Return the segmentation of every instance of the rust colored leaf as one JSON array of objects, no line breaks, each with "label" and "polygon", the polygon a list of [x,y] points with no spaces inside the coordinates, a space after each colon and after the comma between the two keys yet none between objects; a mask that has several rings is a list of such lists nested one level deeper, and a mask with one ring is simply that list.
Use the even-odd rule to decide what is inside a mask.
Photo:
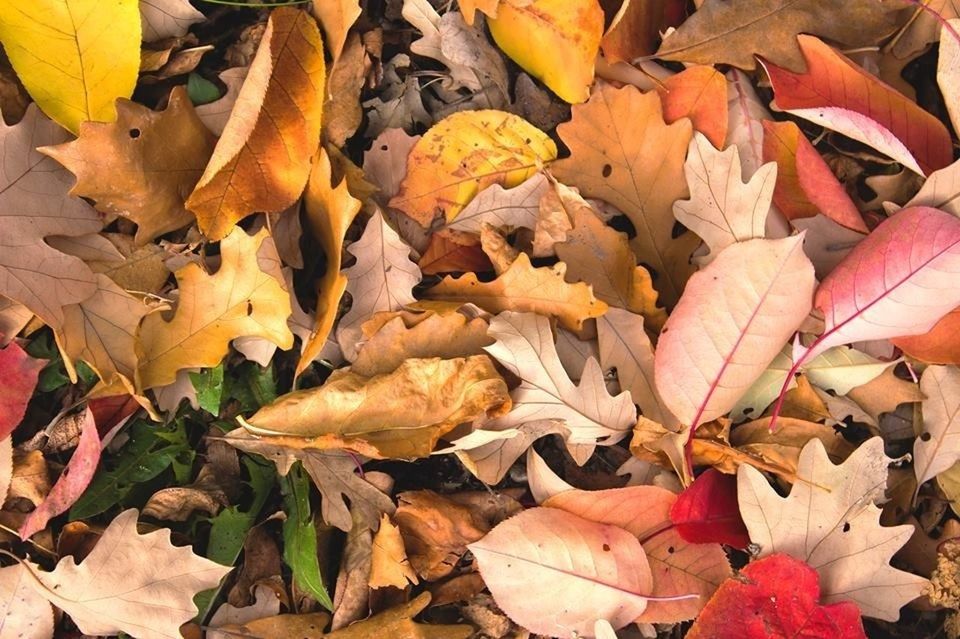
[{"label": "rust colored leaf", "polygon": [[664,121],[668,124],[672,124],[685,117],[690,118],[694,129],[704,134],[717,149],[725,147],[728,125],[727,85],[725,77],[711,66],[695,65],[664,79],[657,87],[662,103]]},{"label": "rust colored leaf", "polygon": [[29,401],[37,384],[39,373],[47,361],[30,357],[15,341],[0,351],[0,440],[6,439],[19,424],[23,418]]},{"label": "rust colored leaf", "polygon": [[454,272],[479,272],[493,270],[489,259],[481,248],[479,240],[472,235],[447,229],[442,229],[430,236],[430,241],[419,262],[422,274],[431,275]]},{"label": "rust colored leaf", "polygon": [[922,361],[937,364],[960,364],[960,309],[954,309],[937,322],[929,331],[920,335],[894,338],[892,342],[906,354]]}]

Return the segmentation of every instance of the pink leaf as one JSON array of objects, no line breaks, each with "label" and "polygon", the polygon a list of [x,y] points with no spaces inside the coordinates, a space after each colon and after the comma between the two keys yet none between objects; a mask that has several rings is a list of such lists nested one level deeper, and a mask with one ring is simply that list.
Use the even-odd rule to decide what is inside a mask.
[{"label": "pink leaf", "polygon": [[722,543],[738,548],[745,548],[750,542],[746,527],[741,517],[737,497],[737,476],[724,474],[712,468],[702,474],[686,489],[681,493],[670,510],[670,518],[683,539],[692,543]]},{"label": "pink leaf", "polygon": [[773,638],[818,639],[828,637],[832,639],[866,639],[858,607],[849,601],[823,606],[819,604],[820,592],[817,572],[805,563],[784,554],[775,554],[750,564],[741,571],[742,580],[728,579],[711,599],[686,636],[687,639],[768,639]]},{"label": "pink leaf", "polygon": [[66,511],[81,495],[92,480],[100,458],[100,441],[92,411],[87,407],[78,445],[65,469],[45,499],[25,520],[19,532],[21,539],[26,540],[37,532],[45,528],[50,519]]},{"label": "pink leaf", "polygon": [[7,438],[23,419],[29,401],[37,384],[39,373],[47,361],[32,358],[15,342],[11,342],[6,348],[0,351],[0,440]]}]

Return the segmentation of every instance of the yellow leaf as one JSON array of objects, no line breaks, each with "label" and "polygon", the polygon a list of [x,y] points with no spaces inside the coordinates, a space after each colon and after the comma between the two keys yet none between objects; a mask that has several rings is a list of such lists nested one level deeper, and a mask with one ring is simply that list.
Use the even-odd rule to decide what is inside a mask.
[{"label": "yellow leaf", "polygon": [[196,215],[201,231],[212,240],[223,239],[239,220],[255,212],[279,212],[293,204],[302,192],[310,172],[310,160],[318,146],[324,95],[325,68],[322,43],[316,22],[309,14],[294,8],[279,8],[272,12],[267,27],[226,126],[202,177],[185,205]]},{"label": "yellow leaf", "polygon": [[604,14],[597,0],[536,0],[529,2],[506,0],[498,4],[496,17],[489,20],[488,25],[494,40],[505,53],[525,70],[542,81],[563,100],[572,103],[580,103],[587,100],[594,75],[594,66],[603,32]]},{"label": "yellow leaf", "polygon": [[358,0],[315,0],[311,5],[312,14],[322,26],[326,35],[329,49],[334,62],[338,60],[343,50],[349,29],[361,14],[361,9]]},{"label": "yellow leaf", "polygon": [[115,100],[120,97],[129,98],[135,88],[140,60],[140,16],[137,0],[118,0],[107,5],[97,0],[1,0],[0,5],[0,40],[19,78],[35,101],[49,117],[76,134],[82,121],[112,121],[115,116]]},{"label": "yellow leaf", "polygon": [[249,236],[241,229],[235,229],[221,244],[221,266],[214,275],[208,275],[197,263],[190,263],[174,273],[181,289],[173,318],[168,322],[159,314],[148,315],[141,325],[137,338],[137,353],[140,361],[137,373],[137,387],[141,390],[174,383],[178,371],[185,368],[217,366],[228,351],[229,341],[244,336],[260,336],[287,350],[293,343],[293,336],[286,322],[292,311],[289,295],[281,280],[266,274],[280,262],[274,243],[267,230],[262,228],[255,236]]},{"label": "yellow leaf", "polygon": [[408,172],[401,185],[399,193],[391,199],[390,206],[399,209],[426,228],[437,215],[443,215],[449,223],[479,192],[495,183],[510,188],[518,185],[534,174],[544,164],[556,159],[557,151],[555,143],[541,131],[523,119],[505,112],[492,110],[458,112],[437,123],[416,143],[408,158]]},{"label": "yellow leaf", "polygon": [[492,18],[496,18],[500,0],[459,0],[458,5],[466,23],[471,26],[474,24],[476,11],[480,11]]},{"label": "yellow leaf", "polygon": [[482,417],[495,417],[510,409],[511,403],[506,384],[485,354],[471,357],[445,360],[440,358],[408,359],[393,372],[368,378],[344,369],[336,371],[323,386],[290,393],[258,411],[243,424],[248,431],[266,441],[308,449],[345,448],[370,457],[409,459],[424,457],[431,453],[439,438],[460,424]]},{"label": "yellow leaf", "polygon": [[341,299],[348,283],[347,277],[341,273],[342,248],[346,233],[361,207],[361,202],[350,195],[346,178],[342,180],[334,187],[332,183],[332,170],[329,155],[320,147],[315,156],[304,199],[304,206],[311,231],[323,250],[327,263],[325,272],[318,285],[318,297],[316,311],[316,327],[304,345],[296,371],[297,376],[319,355],[333,327]]},{"label": "yellow leaf", "polygon": [[480,282],[472,272],[459,278],[447,277],[425,293],[429,299],[447,302],[473,303],[494,315],[503,311],[532,312],[542,315],[556,317],[564,327],[577,332],[582,328],[584,320],[601,316],[608,308],[606,303],[596,298],[590,286],[584,283],[569,284],[563,279],[567,268],[562,262],[552,267],[533,267],[528,256],[522,252],[508,270],[492,282]]},{"label": "yellow leaf", "polygon": [[402,589],[406,587],[408,583],[417,584],[419,580],[408,559],[400,529],[391,521],[389,516],[385,512],[381,518],[380,527],[374,537],[371,552],[371,569],[368,581],[370,587],[375,589],[390,586]]}]

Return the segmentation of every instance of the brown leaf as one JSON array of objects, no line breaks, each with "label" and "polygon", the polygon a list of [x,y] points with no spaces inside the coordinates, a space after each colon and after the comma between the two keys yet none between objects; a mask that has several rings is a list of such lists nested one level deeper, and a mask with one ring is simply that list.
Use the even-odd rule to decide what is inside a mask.
[{"label": "brown leaf", "polygon": [[[362,121],[363,115],[360,99],[367,73],[371,64],[367,56],[365,48],[358,34],[354,33],[348,39],[342,55],[331,68],[327,80],[327,100],[323,109],[323,126],[325,138],[329,143],[339,147],[343,146],[348,138],[354,134]],[[337,4],[321,2],[313,4],[316,7]]]},{"label": "brown leaf", "polygon": [[311,11],[313,15],[323,28],[327,39],[328,48],[335,63],[339,60],[345,44],[349,30],[361,13],[360,3],[356,0],[315,0],[311,4]]},{"label": "brown leaf", "polygon": [[381,519],[380,527],[373,539],[372,546],[372,562],[369,580],[369,586],[375,589],[390,586],[401,589],[405,588],[408,583],[417,584],[418,579],[408,560],[399,528],[390,521],[390,517],[384,513]]},{"label": "brown leaf", "polygon": [[111,123],[85,122],[81,124],[79,139],[59,145],[40,147],[39,151],[55,159],[76,175],[77,182],[70,194],[94,199],[99,210],[129,218],[138,225],[136,241],[142,245],[165,233],[188,225],[194,218],[185,208],[184,201],[199,179],[213,151],[215,139],[196,115],[184,88],[176,87],[165,110],[156,112],[128,100],[117,100],[117,120]]},{"label": "brown leaf", "polygon": [[849,391],[846,396],[854,401],[869,415],[877,421],[881,414],[895,410],[898,405],[905,403],[919,402],[926,398],[916,383],[896,377],[895,367],[891,366],[881,374],[865,384]]},{"label": "brown leaf", "polygon": [[440,230],[430,235],[429,243],[422,255],[419,264],[422,273],[429,275],[454,272],[470,272],[489,271],[492,267],[489,259],[481,248],[481,244],[473,235],[456,231],[448,228]]},{"label": "brown leaf", "polygon": [[316,21],[308,14],[293,7],[281,7],[272,12],[264,35],[233,110],[211,159],[185,206],[197,216],[201,231],[211,239],[219,240],[225,237],[239,220],[255,212],[279,212],[294,203],[306,184],[310,170],[310,159],[317,148],[324,95],[323,88],[325,72],[322,43]]},{"label": "brown leaf", "polygon": [[[656,50],[656,44],[660,38],[660,33],[672,26],[677,26],[682,18],[682,5],[675,0],[624,0],[625,9],[621,9],[622,15],[618,14],[619,20],[615,17],[615,22],[606,32],[601,41],[601,48],[605,57],[612,63],[620,61],[631,62],[637,58],[653,54]],[[679,5],[680,11],[676,11]]]}]

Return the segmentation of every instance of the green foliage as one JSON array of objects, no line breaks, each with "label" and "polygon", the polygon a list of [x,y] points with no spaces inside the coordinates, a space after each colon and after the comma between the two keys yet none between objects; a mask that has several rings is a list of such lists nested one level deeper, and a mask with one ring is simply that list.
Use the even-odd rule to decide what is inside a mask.
[{"label": "green foliage", "polygon": [[224,368],[222,363],[215,368],[205,369],[199,373],[190,373],[190,379],[195,390],[200,408],[215,416],[219,415],[224,386]]},{"label": "green foliage", "polygon": [[188,77],[187,86],[187,92],[191,102],[195,105],[200,105],[209,103],[214,101],[221,97],[220,92],[214,83],[195,73],[191,73]]},{"label": "green foliage", "polygon": [[283,494],[284,510],[287,516],[283,526],[284,561],[291,568],[296,585],[309,593],[322,605],[329,610],[333,611],[333,604],[324,586],[317,555],[317,533],[311,512],[310,499],[310,480],[299,462],[291,470],[286,477],[282,477],[280,481]]},{"label": "green foliage", "polygon": [[246,413],[254,411],[265,405],[274,401],[277,397],[276,382],[272,366],[262,367],[255,363],[247,361],[230,370],[230,374],[224,377],[223,395],[239,403],[238,412]]}]

